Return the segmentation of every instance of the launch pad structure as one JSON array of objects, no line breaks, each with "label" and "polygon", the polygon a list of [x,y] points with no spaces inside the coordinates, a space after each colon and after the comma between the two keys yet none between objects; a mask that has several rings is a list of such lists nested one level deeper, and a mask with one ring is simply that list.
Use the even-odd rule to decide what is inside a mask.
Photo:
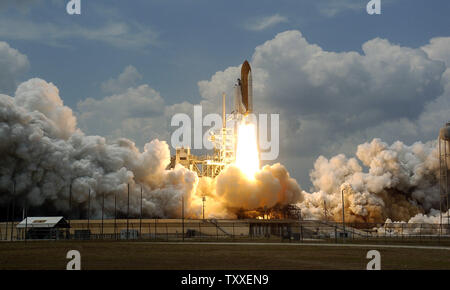
[{"label": "launch pad structure", "polygon": [[[176,155],[171,157],[170,168],[174,168],[178,163],[192,171],[196,172],[199,177],[207,177],[214,178],[219,175],[222,170],[227,166],[234,163],[236,159],[237,137],[237,124],[246,116],[253,112],[253,96],[251,68],[249,62],[245,60],[241,67],[241,78],[237,80],[234,90],[234,109],[228,117],[226,114],[226,94],[222,93],[222,128],[218,130],[210,130],[209,140],[213,145],[213,151],[212,155],[204,155],[198,156],[191,153],[191,149],[187,147],[180,147],[176,148]],[[234,124],[227,128],[227,123]]]}]

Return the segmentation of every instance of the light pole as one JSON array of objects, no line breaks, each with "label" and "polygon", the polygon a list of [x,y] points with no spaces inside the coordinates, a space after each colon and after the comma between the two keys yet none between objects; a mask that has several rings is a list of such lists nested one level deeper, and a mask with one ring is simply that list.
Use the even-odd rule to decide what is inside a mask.
[{"label": "light pole", "polygon": [[127,225],[126,229],[127,231],[126,236],[127,241],[129,237],[129,205],[130,191],[129,193],[130,186],[128,182],[128,189],[127,206]]},{"label": "light pole", "polygon": [[203,218],[204,221],[205,217],[205,204],[206,198],[204,195],[202,199],[203,204],[202,208],[203,208],[202,214]]},{"label": "light pole", "polygon": [[114,196],[114,238],[117,239],[117,231],[116,233],[117,229],[117,194],[115,191]]},{"label": "light pole", "polygon": [[13,192],[12,209],[12,214],[11,231],[11,241],[13,240],[14,226],[14,222],[15,214],[14,212],[15,208],[15,204],[16,188],[16,183],[14,179],[13,184]]},{"label": "light pole", "polygon": [[90,230],[90,198],[91,190],[89,187],[88,200],[88,215],[87,219],[88,223],[88,230]]},{"label": "light pole", "polygon": [[342,206],[342,216],[343,226],[344,238],[345,236],[345,213],[344,209],[345,211],[344,202],[344,187],[342,187],[341,190]]},{"label": "light pole", "polygon": [[184,195],[182,195],[182,240],[184,243]]},{"label": "light pole", "polygon": [[27,237],[28,223],[28,212],[27,203],[25,200],[25,238],[24,236],[25,242],[27,241]]},{"label": "light pole", "polygon": [[72,214],[72,183],[70,183],[69,190],[69,214],[68,218],[69,226],[70,227],[71,218]]},{"label": "light pole", "polygon": [[9,219],[10,215],[9,217],[10,202],[11,203],[10,199],[8,199],[7,210],[6,226],[5,233],[5,240],[9,239],[8,238],[8,232],[9,226],[8,228]]},{"label": "light pole", "polygon": [[142,183],[141,186],[141,193],[140,200],[141,198],[140,203],[140,217],[139,232],[139,237],[141,237],[142,227],[142,211],[143,207],[142,206],[143,196]]},{"label": "light pole", "polygon": [[102,240],[104,237],[104,208],[105,198],[105,194],[103,191],[102,198],[102,219],[101,230]]}]

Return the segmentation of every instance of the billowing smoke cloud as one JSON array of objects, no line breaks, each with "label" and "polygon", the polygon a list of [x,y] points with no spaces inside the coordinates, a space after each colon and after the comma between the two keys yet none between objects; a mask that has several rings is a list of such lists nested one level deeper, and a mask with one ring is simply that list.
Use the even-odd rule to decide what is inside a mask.
[{"label": "billowing smoke cloud", "polygon": [[303,195],[300,187],[295,179],[291,178],[285,167],[278,163],[277,164],[264,166],[260,171],[256,173],[254,180],[250,180],[242,173],[240,169],[234,166],[230,166],[224,169],[215,179],[207,178],[201,178],[196,193],[196,198],[193,204],[200,211],[201,198],[205,196],[208,203],[208,214],[215,217],[231,217],[235,218],[239,210],[251,210],[265,207],[270,208],[276,205],[285,205],[303,201]]},{"label": "billowing smoke cloud", "polygon": [[154,140],[144,145],[144,149],[141,153],[133,142],[123,138],[109,143],[101,136],[86,136],[77,126],[77,121],[71,109],[63,105],[57,86],[40,79],[32,79],[19,85],[14,97],[0,94],[0,204],[4,205],[13,198],[22,206],[26,205],[32,208],[39,208],[43,214],[51,212],[69,213],[70,185],[72,190],[72,204],[85,218],[90,196],[91,213],[93,217],[100,215],[104,197],[107,215],[113,213],[115,196],[118,203],[118,211],[125,214],[127,207],[127,191],[130,186],[130,214],[138,214],[140,210],[140,195],[142,186],[144,215],[148,216],[163,217],[180,217],[182,196],[186,202],[186,216],[201,217],[203,195],[207,197],[209,217],[236,217],[236,212],[241,209],[251,209],[299,202],[303,199],[300,187],[281,164],[263,167],[256,175],[254,180],[248,180],[237,167],[231,166],[225,169],[216,179],[204,178],[199,179],[195,173],[181,166],[171,170],[166,169],[170,161],[170,152],[166,141]]},{"label": "billowing smoke cloud", "polygon": [[[166,170],[171,155],[165,141],[156,140],[144,144],[156,136],[168,140],[169,130],[162,123],[175,113],[191,111],[191,104],[184,103],[167,106],[160,94],[147,85],[136,86],[141,77],[135,68],[128,66],[120,76],[104,83],[102,89],[114,94],[101,100],[88,99],[78,104],[79,116],[78,121],[70,108],[64,106],[55,85],[38,79],[29,80],[18,87],[14,97],[0,95],[0,206],[4,206],[11,197],[13,184],[16,183],[15,202],[42,209],[43,214],[52,211],[68,212],[69,187],[72,183],[73,205],[85,214],[90,188],[92,213],[98,216],[103,195],[106,209],[111,213],[116,194],[119,212],[126,210],[126,191],[129,183],[131,196],[131,214],[138,213],[141,184],[143,191],[145,216],[179,217],[182,194],[187,202],[188,215],[200,217],[203,195],[207,198],[207,215],[219,217],[235,217],[237,210],[294,203],[300,207],[304,218],[325,219],[325,211],[328,219],[341,220],[341,188],[345,196],[346,221],[435,221],[439,201],[438,184],[438,163],[435,143],[416,143],[409,147],[398,141],[389,146],[377,139],[358,146],[355,158],[338,155],[329,159],[318,157],[311,173],[313,193],[304,192],[284,167],[296,168],[292,173],[302,177],[302,169],[309,169],[319,151],[333,156],[337,152],[349,152],[369,136],[382,136],[384,140],[431,140],[449,113],[450,79],[448,37],[431,39],[429,45],[419,48],[402,47],[383,39],[372,39],[362,45],[362,53],[354,51],[335,53],[308,42],[299,31],[286,31],[257,47],[251,61],[254,74],[254,88],[260,112],[277,112],[286,118],[281,125],[282,164],[263,167],[253,181],[246,180],[236,167],[229,167],[215,179],[199,178],[192,172],[182,167]],[[12,94],[18,78],[29,66],[27,57],[0,41],[0,93]],[[222,92],[230,93],[239,71],[238,67],[230,67],[214,75],[210,81],[198,82],[205,113],[215,111]],[[103,137],[86,135],[77,127],[77,121],[84,132],[116,138],[127,135],[138,142],[144,150],[140,151],[132,141],[120,138],[110,142]]]},{"label": "billowing smoke cloud", "polygon": [[[387,218],[406,221],[417,214],[430,212],[433,208],[439,208],[439,190],[438,186],[439,170],[439,163],[436,148],[436,142],[418,143],[408,146],[398,141],[390,146],[378,139],[374,139],[372,142],[359,145],[356,154],[359,161],[355,158],[348,158],[342,154],[329,159],[320,156],[316,161],[311,176],[316,192],[309,194],[305,194],[305,201],[299,204],[306,218],[324,219],[326,211],[330,219],[341,221],[342,207],[341,191],[344,191],[345,217],[346,221],[353,222],[384,222]],[[364,167],[368,168],[368,172],[364,172]]]},{"label": "billowing smoke cloud", "polygon": [[[88,203],[89,189],[91,190],[91,209],[94,216],[99,215],[104,195],[106,209],[111,213],[114,206],[114,196],[117,195],[118,209],[125,209],[127,188],[129,183],[131,194],[131,213],[139,213],[139,197],[142,185],[144,214],[163,217],[175,216],[181,203],[181,194],[188,199],[195,189],[198,179],[196,174],[182,167],[178,167],[173,170],[165,170],[170,161],[170,151],[165,141],[154,140],[144,146],[144,151],[140,152],[131,140],[121,139],[108,144],[104,138],[97,136],[85,136],[76,126],[76,120],[70,108],[64,106],[57,88],[52,84],[39,79],[31,79],[18,87],[14,98],[0,94],[0,204],[5,205],[12,197],[23,206],[26,202],[29,207],[41,208],[44,213],[50,210],[68,213],[69,207],[69,188],[72,183],[72,192],[73,204],[80,207],[85,212]],[[15,197],[11,196],[15,182]]]},{"label": "billowing smoke cloud", "polygon": [[[308,173],[318,155],[323,154],[333,156],[342,153],[349,155],[356,150],[356,146],[375,137],[379,137],[390,143],[400,139],[410,144],[418,140],[433,140],[437,135],[437,131],[448,119],[450,103],[450,56],[448,46],[450,38],[446,37],[432,39],[425,47],[411,47],[399,45],[387,39],[373,38],[362,44],[360,50],[331,51],[307,39],[300,31],[293,30],[280,32],[273,38],[256,47],[250,61],[253,73],[254,109],[259,112],[280,114],[280,155],[278,161],[282,163],[301,184],[309,186]],[[228,96],[232,96],[232,86],[239,72],[238,67],[232,66],[217,72],[208,80],[199,82],[199,90],[208,112],[220,107],[220,94],[225,91]]]},{"label": "billowing smoke cloud", "polygon": [[[4,205],[11,199],[15,183],[14,199],[19,203],[47,211],[69,212],[69,189],[72,184],[72,199],[75,208],[85,213],[91,190],[91,211],[94,216],[99,216],[104,196],[106,212],[112,213],[116,195],[119,212],[125,213],[128,185],[130,189],[131,214],[137,214],[140,210],[140,194],[142,185],[144,215],[159,217],[180,217],[181,196],[185,197],[187,216],[200,217],[202,213],[202,197],[207,197],[207,217],[235,218],[241,209],[249,210],[280,205],[296,204],[301,208],[303,218],[324,219],[326,213],[328,219],[341,221],[341,190],[344,192],[346,222],[383,222],[387,219],[398,221],[433,219],[439,206],[439,191],[438,186],[439,166],[436,142],[418,143],[408,146],[398,141],[390,146],[378,139],[359,145],[356,152],[356,158],[349,158],[341,154],[328,159],[321,156],[316,161],[310,176],[316,192],[310,193],[302,191],[296,180],[291,177],[285,167],[279,163],[264,166],[251,181],[235,166],[226,167],[216,179],[200,178],[193,172],[181,166],[171,170],[167,169],[170,159],[169,147],[165,141],[154,140],[146,144],[142,153],[131,140],[121,138],[109,143],[101,136],[86,136],[77,126],[77,121],[71,109],[63,105],[57,87],[40,79],[32,79],[18,86],[14,97],[0,94],[0,204]],[[430,217],[422,215],[429,213]]]}]

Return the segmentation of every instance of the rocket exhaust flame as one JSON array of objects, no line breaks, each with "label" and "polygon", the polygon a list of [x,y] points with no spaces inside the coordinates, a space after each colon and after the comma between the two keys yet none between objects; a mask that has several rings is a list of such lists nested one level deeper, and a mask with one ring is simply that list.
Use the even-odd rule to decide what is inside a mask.
[{"label": "rocket exhaust flame", "polygon": [[237,143],[236,158],[236,165],[246,176],[249,180],[254,180],[256,172],[258,172],[260,164],[258,149],[256,138],[256,126],[252,123],[248,122],[245,117],[244,120],[239,124],[238,129]]}]

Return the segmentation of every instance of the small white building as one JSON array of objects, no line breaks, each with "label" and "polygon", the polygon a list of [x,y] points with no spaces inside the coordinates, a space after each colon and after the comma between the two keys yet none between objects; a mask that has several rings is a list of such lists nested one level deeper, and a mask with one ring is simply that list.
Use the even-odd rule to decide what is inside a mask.
[{"label": "small white building", "polygon": [[28,217],[19,223],[16,227],[19,232],[18,236],[23,237],[27,239],[64,239],[69,236],[69,231],[70,225],[64,217],[60,216],[58,217]]}]

